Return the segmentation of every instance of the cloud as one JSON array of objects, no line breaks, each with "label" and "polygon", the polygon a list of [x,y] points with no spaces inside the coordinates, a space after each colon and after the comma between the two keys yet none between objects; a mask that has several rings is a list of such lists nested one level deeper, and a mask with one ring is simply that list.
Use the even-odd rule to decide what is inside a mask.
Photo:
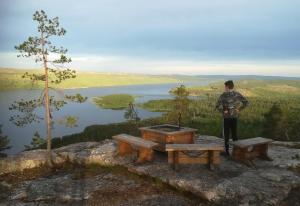
[{"label": "cloud", "polygon": [[[289,76],[300,77],[300,61],[296,60],[290,61],[283,60],[263,61],[231,61],[225,60],[213,61],[205,60],[207,61],[187,60],[172,60],[141,58],[134,58],[130,56],[108,56],[102,55],[102,56],[82,54],[82,55],[75,54],[71,55],[73,62],[69,66],[79,71],[88,71],[132,73],[155,74],[174,74],[197,75],[214,75],[218,74],[229,75],[259,75],[282,76]],[[42,67],[38,64],[34,63],[34,61],[29,59],[16,57],[17,53],[0,53],[0,62],[2,62],[3,67],[14,68],[37,68]]]},{"label": "cloud", "polygon": [[[130,0],[98,0],[76,1],[66,0],[62,1],[56,0],[49,1],[45,0],[1,0],[0,5],[0,25],[2,29],[0,35],[0,49],[3,53],[14,52],[13,47],[35,33],[35,24],[31,18],[35,10],[44,9],[50,17],[59,16],[61,25],[67,29],[67,33],[65,37],[53,41],[58,45],[62,45],[70,50],[74,61],[71,65],[82,69],[97,69],[103,71],[119,71],[138,72],[143,71],[152,73],[157,72],[191,72],[195,73],[205,71],[228,72],[228,70],[223,71],[229,63],[239,73],[249,73],[265,71],[269,74],[269,66],[281,74],[281,68],[285,66],[286,75],[298,75],[294,68],[300,60],[300,11],[300,0],[251,0],[228,0],[224,1],[216,0],[205,1],[193,0],[154,0],[150,1]],[[5,59],[2,54],[0,66],[14,65],[20,67],[26,67],[32,65],[20,59],[16,60],[11,57]],[[253,70],[243,65],[252,65],[263,69]],[[268,62],[266,67],[264,62]]]},{"label": "cloud", "polygon": [[63,1],[54,0],[50,1],[43,0],[39,1],[31,0],[24,1],[16,0],[3,0],[1,23],[3,30],[0,35],[1,43],[0,49],[5,50],[13,48],[13,43],[17,42],[33,32],[34,24],[31,19],[32,13],[42,5],[50,16],[59,16],[62,24],[68,32],[62,43],[73,52],[82,53],[92,53],[123,54],[156,56],[156,54],[173,52],[184,53],[203,53],[207,55],[216,57],[257,58],[300,57],[300,41],[298,37],[300,33],[299,21],[300,17],[298,10],[300,2],[296,0],[267,0],[263,1],[255,0],[250,1],[236,0],[218,1],[220,0],[204,1],[188,0],[183,2],[178,0],[163,0],[144,1],[132,0],[128,1],[114,0],[91,0],[87,2],[81,1],[75,3],[69,0]]}]

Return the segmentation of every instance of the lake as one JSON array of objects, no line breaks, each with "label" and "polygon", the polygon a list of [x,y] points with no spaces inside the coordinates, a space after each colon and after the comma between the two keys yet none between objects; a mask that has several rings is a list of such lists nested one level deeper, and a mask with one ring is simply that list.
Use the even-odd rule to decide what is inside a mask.
[{"label": "lake", "polygon": [[[126,120],[124,117],[124,110],[117,110],[103,109],[99,107],[92,102],[92,97],[101,96],[111,94],[117,94],[124,93],[138,96],[135,103],[142,103],[150,100],[170,98],[169,92],[171,88],[181,85],[180,83],[176,84],[171,84],[140,85],[124,86],[105,87],[97,88],[69,89],[63,90],[64,94],[74,94],[79,93],[89,98],[86,102],[81,104],[75,103],[69,103],[58,112],[54,111],[53,116],[54,120],[62,119],[65,116],[70,115],[78,117],[77,127],[70,128],[56,123],[52,131],[53,137],[58,137],[69,134],[81,132],[86,126],[97,124],[105,124],[122,122]],[[9,121],[10,116],[14,113],[7,108],[15,101],[22,99],[30,99],[39,97],[41,93],[41,90],[18,90],[16,91],[4,91],[0,92],[0,124],[3,125],[2,132],[10,138],[11,149],[4,151],[9,154],[14,154],[24,150],[24,145],[29,145],[35,132],[38,131],[42,138],[46,136],[45,129],[45,125],[43,121],[39,123],[33,123],[23,127],[18,127]],[[147,118],[160,116],[161,112],[151,112],[137,107],[139,117],[143,119]],[[185,85],[206,85],[212,82],[212,80],[204,80],[206,81],[185,83]],[[37,110],[37,114],[42,117],[44,117],[44,110],[42,108]],[[60,94],[56,93],[52,93],[52,95],[59,96]]]}]

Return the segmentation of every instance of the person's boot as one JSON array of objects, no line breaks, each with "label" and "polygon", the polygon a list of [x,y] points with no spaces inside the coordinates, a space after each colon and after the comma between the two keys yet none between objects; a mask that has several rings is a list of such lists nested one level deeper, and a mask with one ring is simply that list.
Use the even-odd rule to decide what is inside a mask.
[{"label": "person's boot", "polygon": [[230,155],[229,148],[226,148],[225,150],[225,154],[228,158]]},{"label": "person's boot", "polygon": [[229,157],[230,156],[229,149],[230,148],[225,147],[224,152],[223,152],[220,154],[226,157]]}]

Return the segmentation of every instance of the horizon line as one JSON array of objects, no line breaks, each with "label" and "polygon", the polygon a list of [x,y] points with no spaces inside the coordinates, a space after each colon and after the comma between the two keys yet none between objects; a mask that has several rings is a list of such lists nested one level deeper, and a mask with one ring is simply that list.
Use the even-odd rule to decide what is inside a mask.
[{"label": "horizon line", "polygon": [[[234,77],[262,77],[281,78],[291,78],[300,79],[300,76],[291,76],[275,75],[271,75],[253,74],[206,74],[188,74],[178,73],[162,74],[156,73],[158,74],[148,73],[142,73],[128,72],[110,71],[112,72],[107,71],[103,71],[89,70],[83,70],[69,67],[79,73],[90,73],[109,74],[119,74],[138,75],[158,76],[215,76]],[[0,66],[0,70],[41,70],[44,68],[37,68],[11,67],[4,67]]]}]

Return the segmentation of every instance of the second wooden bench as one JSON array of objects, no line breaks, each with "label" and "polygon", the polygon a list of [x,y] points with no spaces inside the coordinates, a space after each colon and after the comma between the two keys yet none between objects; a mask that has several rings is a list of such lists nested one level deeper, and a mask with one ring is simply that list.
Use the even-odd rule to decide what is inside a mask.
[{"label": "second wooden bench", "polygon": [[215,166],[219,165],[220,163],[220,152],[224,150],[222,146],[215,144],[167,144],[166,147],[166,151],[168,151],[168,163],[172,164],[174,169],[178,170],[179,163],[180,164],[208,164],[209,168],[214,171]]},{"label": "second wooden bench", "polygon": [[143,163],[147,161],[152,161],[153,159],[153,148],[157,146],[158,144],[154,142],[137,137],[126,134],[121,134],[111,137],[116,140],[117,140],[118,148],[118,155],[125,156],[123,155],[134,154],[136,151],[138,155],[137,163]]},{"label": "second wooden bench", "polygon": [[245,139],[236,141],[233,142],[233,148],[232,155],[233,159],[239,161],[243,162],[249,166],[254,166],[254,163],[251,161],[255,158],[260,158],[268,161],[272,160],[268,155],[268,146],[273,140],[265,138],[260,137],[256,137],[256,138]]}]

